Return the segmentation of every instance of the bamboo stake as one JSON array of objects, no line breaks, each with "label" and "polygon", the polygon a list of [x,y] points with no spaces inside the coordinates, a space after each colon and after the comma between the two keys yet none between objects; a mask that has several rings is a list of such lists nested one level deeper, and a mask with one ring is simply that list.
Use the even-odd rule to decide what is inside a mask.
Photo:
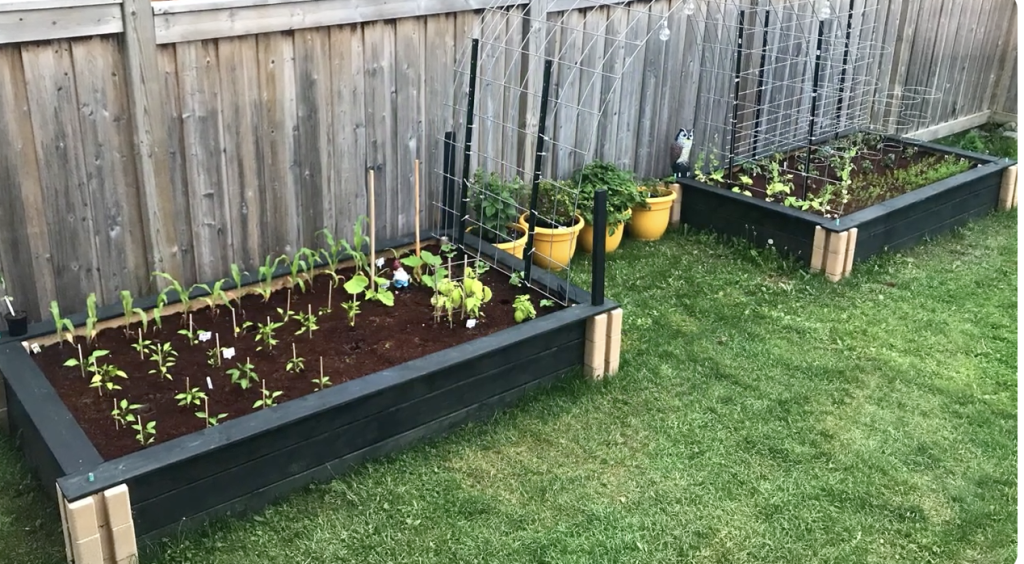
[{"label": "bamboo stake", "polygon": [[296,357],[297,358],[296,346],[294,342],[292,343],[293,355],[293,361]]},{"label": "bamboo stake", "polygon": [[368,194],[369,214],[370,264],[370,274],[369,287],[372,292],[375,287],[376,266],[375,247],[375,234],[376,230],[375,211],[375,194],[374,171],[370,167],[369,172]]},{"label": "bamboo stake", "polygon": [[145,359],[144,354],[144,348],[142,345],[143,340],[142,337],[142,331],[140,328],[138,331],[139,341],[139,345],[140,359],[144,360]]},{"label": "bamboo stake", "polygon": [[287,293],[287,297],[285,313],[286,317],[290,317],[290,313],[291,313],[290,309],[291,293],[291,288],[289,288]]},{"label": "bamboo stake", "polygon": [[221,365],[221,348],[219,342],[219,333],[215,335],[216,352],[217,366],[220,367]]},{"label": "bamboo stake", "polygon": [[415,253],[418,258],[421,250],[420,235],[420,160],[416,158],[414,168],[414,175],[415,179],[414,184],[414,198],[415,214],[414,218],[415,240]]},{"label": "bamboo stake", "polygon": [[204,397],[204,410],[206,426],[207,428],[210,427],[209,418],[210,418],[210,414],[208,406],[208,397]]},{"label": "bamboo stake", "polygon": [[309,337],[312,338],[312,330],[313,332],[312,323],[312,307],[310,303],[308,306],[308,317],[307,319],[310,323],[308,333],[309,331]]},{"label": "bamboo stake", "polygon": [[232,317],[233,331],[233,335],[237,335],[238,331],[238,329],[236,319],[236,314],[234,309],[232,309]]},{"label": "bamboo stake", "polygon": [[329,285],[328,302],[327,307],[327,311],[330,312],[332,311],[332,292],[334,285],[333,281]]}]

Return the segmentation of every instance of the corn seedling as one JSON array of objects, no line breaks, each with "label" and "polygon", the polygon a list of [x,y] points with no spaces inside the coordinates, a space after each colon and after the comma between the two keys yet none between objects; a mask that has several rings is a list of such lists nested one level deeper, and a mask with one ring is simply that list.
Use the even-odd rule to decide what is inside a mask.
[{"label": "corn seedling", "polygon": [[199,288],[206,291],[207,295],[200,298],[205,305],[209,307],[214,318],[220,314],[217,308],[218,302],[233,310],[231,303],[231,299],[223,289],[223,285],[227,282],[227,279],[216,281],[212,287],[207,284],[196,284],[192,289]]},{"label": "corn seedling", "polygon": [[231,377],[231,382],[238,385],[241,389],[246,390],[252,385],[252,382],[259,379],[249,358],[246,358],[245,364],[237,364],[235,368],[227,370],[227,374]]},{"label": "corn seedling", "polygon": [[323,235],[327,248],[323,249],[321,252],[330,271],[333,272],[340,260],[343,252],[341,240],[337,240],[326,227],[317,233]]},{"label": "corn seedling", "polygon": [[265,381],[261,381],[261,399],[256,401],[253,405],[254,409],[258,407],[264,409],[276,405],[276,399],[284,393],[280,391],[268,391],[265,386]]},{"label": "corn seedling", "polygon": [[[171,284],[160,293],[165,297],[167,293],[172,290],[176,292],[183,309],[182,324],[185,320],[185,317],[191,310],[190,290],[185,289],[180,283],[167,273],[161,272],[154,272],[154,276],[165,278]],[[167,303],[166,298],[164,303]]]},{"label": "corn seedling", "polygon": [[304,358],[297,356],[296,348],[293,342],[292,350],[293,348],[293,354],[292,358],[287,361],[286,366],[286,371],[293,373],[297,373],[304,370]]},{"label": "corn seedling", "polygon": [[307,331],[311,339],[313,331],[319,328],[317,323],[318,319],[312,312],[312,306],[309,305],[307,314],[300,313],[296,314],[296,317],[301,326],[299,330],[294,335],[298,335]]},{"label": "corn seedling", "polygon": [[95,294],[91,293],[87,298],[86,303],[87,314],[86,325],[86,333],[87,343],[91,344],[96,332],[95,329],[97,321],[97,299]]},{"label": "corn seedling", "polygon": [[167,299],[166,294],[162,293],[157,296],[155,306],[152,311],[152,319],[156,327],[162,329],[163,309],[167,303]]},{"label": "corn seedling", "polygon": [[368,279],[363,274],[357,274],[344,284],[344,288],[352,297],[352,302],[343,302],[342,305],[345,309],[348,315],[350,326],[354,326],[356,315],[360,312],[359,305],[360,303],[357,298],[359,294],[366,290],[369,283]]},{"label": "corn seedling", "polygon": [[140,359],[145,359],[144,354],[149,348],[152,343],[150,340],[143,340],[143,330],[139,330],[137,342],[131,345],[140,355]]},{"label": "corn seedling", "polygon": [[215,416],[210,414],[208,403],[208,398],[204,397],[203,399],[204,405],[204,411],[195,413],[196,416],[205,421],[207,427],[216,426],[221,419],[227,417],[227,414],[223,413]]},{"label": "corn seedling", "polygon": [[257,291],[263,298],[264,302],[269,301],[272,291],[273,276],[280,263],[287,260],[287,257],[282,255],[278,257],[271,263],[271,257],[267,257],[263,266],[259,267],[258,274],[259,284]]},{"label": "corn seedling", "polygon": [[536,312],[530,300],[530,296],[525,294],[516,297],[513,304],[514,312],[514,318],[517,324],[522,322],[536,317]]},{"label": "corn seedling", "polygon": [[324,358],[320,357],[319,362],[319,378],[313,379],[312,381],[316,386],[318,391],[323,389],[328,386],[332,385],[328,377],[325,377],[323,369],[323,359]]},{"label": "corn seedling", "polygon": [[123,427],[127,428],[128,424],[135,421],[136,417],[133,412],[142,406],[138,404],[130,404],[127,399],[118,400],[114,397],[114,407],[110,414],[115,421],[115,429],[119,429]]},{"label": "corn seedling", "polygon": [[140,415],[137,419],[136,423],[130,427],[137,432],[135,438],[141,445],[145,446],[151,444],[155,441],[156,431],[156,421],[149,421],[148,423],[144,423]]},{"label": "corn seedling", "polygon": [[365,272],[368,276],[370,272],[369,263],[366,254],[362,252],[362,247],[368,243],[368,237],[363,233],[368,219],[366,216],[359,216],[353,226],[353,241],[351,246],[346,240],[341,240],[340,243],[349,255],[354,264],[356,272]]},{"label": "corn seedling", "polygon": [[175,395],[174,399],[178,400],[178,405],[180,406],[199,405],[201,400],[206,398],[206,394],[199,388],[191,388],[189,384],[189,380],[186,376],[186,382],[185,391]]},{"label": "corn seedling", "polygon": [[130,291],[126,290],[122,290],[120,293],[120,297],[122,305],[124,317],[124,325],[123,329],[126,337],[130,337],[130,325],[132,320],[132,316],[134,312],[133,303],[133,298]]},{"label": "corn seedling", "polygon": [[[258,324],[257,329],[256,342],[263,342],[270,350],[279,342],[274,336],[274,332],[283,325],[283,322],[272,322],[268,316],[266,324]],[[263,350],[263,345],[257,347],[257,350]]]},{"label": "corn seedling", "polygon": [[69,342],[73,342],[74,327],[70,320],[66,318],[61,318],[60,313],[59,306],[57,301],[51,301],[50,306],[50,312],[53,317],[56,329],[58,340],[62,346],[65,339]]},{"label": "corn seedling", "polygon": [[235,285],[234,289],[235,295],[235,299],[238,305],[241,306],[242,288],[242,272],[237,264],[233,264],[230,266],[231,278]]},{"label": "corn seedling", "polygon": [[149,348],[150,356],[149,360],[156,362],[158,366],[154,369],[149,371],[150,374],[158,374],[162,377],[173,380],[173,378],[168,370],[176,364],[177,352],[173,350],[169,341],[161,344],[154,344]]},{"label": "corn seedling", "polygon": [[290,263],[291,273],[290,281],[292,286],[298,285],[304,294],[307,290],[306,282],[312,282],[311,272],[315,264],[318,253],[308,248],[301,248],[295,255]]}]

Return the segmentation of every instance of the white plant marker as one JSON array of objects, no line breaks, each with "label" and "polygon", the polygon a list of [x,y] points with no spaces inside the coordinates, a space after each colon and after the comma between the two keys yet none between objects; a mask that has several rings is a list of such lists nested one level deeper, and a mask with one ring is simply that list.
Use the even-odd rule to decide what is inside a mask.
[{"label": "white plant marker", "polygon": [[212,332],[208,331],[201,331],[198,336],[198,340],[201,342],[205,342],[210,340],[213,336]]},{"label": "white plant marker", "polygon": [[470,329],[474,328],[477,324],[477,320],[475,319],[468,319],[466,323],[466,327]]},{"label": "white plant marker", "polygon": [[13,309],[11,297],[7,295],[6,294],[3,298],[6,304],[11,315],[11,316],[15,316],[16,315],[14,310]]},{"label": "white plant marker", "polygon": [[207,375],[206,380],[208,387],[208,389],[212,390],[213,388],[212,381],[210,377],[208,376]]},{"label": "white plant marker", "polygon": [[31,343],[30,346],[31,352],[35,354],[39,354],[41,352],[41,348],[39,344],[37,343]]},{"label": "white plant marker", "polygon": [[375,290],[376,267],[375,228],[376,224],[375,213],[375,194],[374,171],[372,167],[369,170],[368,193],[369,215],[370,265],[371,270],[370,274],[369,287],[371,291]]},{"label": "white plant marker", "polygon": [[222,350],[222,355],[224,359],[230,359],[234,357],[236,353],[235,349],[236,348],[232,347],[231,348],[227,348]]}]

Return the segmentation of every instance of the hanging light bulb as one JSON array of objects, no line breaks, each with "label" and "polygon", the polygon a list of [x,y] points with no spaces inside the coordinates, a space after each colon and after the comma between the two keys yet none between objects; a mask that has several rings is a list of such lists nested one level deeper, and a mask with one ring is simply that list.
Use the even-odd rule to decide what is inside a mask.
[{"label": "hanging light bulb", "polygon": [[682,9],[683,13],[688,16],[694,14],[696,9],[695,0],[687,0]]},{"label": "hanging light bulb", "polygon": [[659,31],[658,36],[661,41],[667,41],[671,36],[671,31],[668,27],[667,23],[667,19],[663,19],[661,27]]},{"label": "hanging light bulb", "polygon": [[832,17],[832,13],[831,0],[814,0],[814,11],[818,19],[823,21]]}]

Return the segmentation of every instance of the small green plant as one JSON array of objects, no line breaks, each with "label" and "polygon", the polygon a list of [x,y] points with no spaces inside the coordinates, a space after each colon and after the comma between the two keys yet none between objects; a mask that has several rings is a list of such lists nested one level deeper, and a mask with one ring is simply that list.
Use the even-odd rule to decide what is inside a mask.
[{"label": "small green plant", "polygon": [[465,309],[468,316],[472,319],[482,317],[481,308],[483,304],[490,301],[492,297],[492,293],[490,289],[483,284],[478,278],[475,269],[470,268],[466,268],[462,285]]},{"label": "small green plant", "polygon": [[343,302],[342,304],[348,315],[350,326],[354,326],[356,316],[360,311],[359,307],[360,303],[358,299],[358,295],[365,291],[369,283],[368,279],[362,274],[355,274],[349,281],[345,283],[343,287],[352,297],[351,302]]},{"label": "small green plant", "polygon": [[257,334],[255,338],[256,342],[261,342],[264,344],[256,348],[258,350],[262,350],[264,345],[271,350],[279,341],[274,336],[276,330],[283,326],[284,322],[279,321],[275,322],[268,317],[265,324],[257,324]]},{"label": "small green plant", "polygon": [[186,337],[191,345],[194,346],[198,343],[198,335],[200,331],[196,329],[190,318],[187,328],[179,330],[177,333],[182,335]]},{"label": "small green plant", "polygon": [[365,227],[369,219],[365,216],[359,216],[353,226],[353,240],[351,245],[342,238],[339,242],[353,262],[355,269],[357,273],[361,272],[369,276],[370,272],[369,263],[366,254],[362,252],[362,248],[367,243],[368,238],[364,233]]},{"label": "small green plant", "polygon": [[269,301],[272,291],[273,277],[274,273],[282,261],[286,261],[288,257],[281,255],[271,262],[271,257],[268,256],[265,260],[264,265],[260,266],[258,270],[258,276],[259,284],[256,291],[262,296],[264,302]]},{"label": "small green plant", "polygon": [[343,252],[341,240],[336,239],[330,230],[325,227],[316,234],[323,236],[326,246],[321,252],[331,272],[336,268],[341,259]]},{"label": "small green plant", "polygon": [[138,337],[136,342],[131,345],[140,355],[140,358],[144,360],[145,356],[144,357],[145,353],[149,348],[152,342],[143,338],[143,329],[138,332]]},{"label": "small green plant", "polygon": [[206,351],[207,358],[207,362],[209,366],[216,367],[220,365],[220,348],[213,348]]},{"label": "small green plant", "polygon": [[99,371],[97,360],[109,354],[109,351],[97,349],[91,352],[90,355],[83,360],[82,358],[81,347],[78,347],[79,358],[73,358],[66,361],[62,366],[69,367],[79,367],[84,378],[87,371],[96,375]]},{"label": "small green plant", "polygon": [[231,264],[230,269],[231,278],[235,285],[234,287],[235,299],[238,305],[241,306],[242,288],[242,272],[240,268],[237,264]]},{"label": "small green plant", "polygon": [[163,378],[174,380],[172,376],[168,370],[175,365],[178,353],[174,350],[169,342],[152,344],[149,349],[150,356],[149,360],[157,363],[157,368],[150,370],[148,374],[158,374]]},{"label": "small green plant", "polygon": [[182,286],[181,283],[168,274],[163,272],[153,272],[154,276],[166,279],[169,283],[168,287],[161,292],[161,296],[164,296],[164,304],[169,300],[165,297],[168,292],[173,290],[177,295],[182,306],[182,323],[184,323],[186,316],[191,310],[190,290]]},{"label": "small green plant", "polygon": [[245,390],[249,388],[254,381],[258,381],[259,379],[249,358],[247,358],[244,364],[238,363],[235,368],[227,370],[227,374],[231,377],[231,382],[238,385],[241,389]]},{"label": "small green plant", "polygon": [[257,400],[253,405],[253,408],[262,408],[264,409],[276,405],[276,399],[284,393],[280,391],[268,391],[265,386],[265,381],[261,381],[261,399]]},{"label": "small green plant", "polygon": [[95,337],[97,320],[97,299],[95,294],[91,293],[87,298],[86,303],[87,312],[86,327],[86,333],[87,343],[91,343]]},{"label": "small green plant", "polygon": [[519,273],[521,272],[514,271],[510,277],[509,281],[510,285],[518,287],[524,283],[524,273]]},{"label": "small green plant", "polygon": [[111,415],[115,422],[115,429],[119,429],[122,427],[127,427],[129,423],[136,421],[135,411],[142,407],[140,404],[132,404],[126,399],[117,400],[113,398],[114,406]]},{"label": "small green plant", "polygon": [[167,299],[166,294],[162,293],[157,296],[155,306],[152,311],[152,319],[156,327],[161,328],[162,330],[163,309],[167,303]]},{"label": "small green plant", "polygon": [[304,370],[304,358],[297,356],[296,348],[293,342],[292,348],[293,352],[293,356],[287,361],[286,366],[286,371],[293,373],[297,373]]},{"label": "small green plant", "polygon": [[522,322],[536,317],[536,311],[533,306],[529,295],[524,294],[516,297],[513,303],[514,317],[516,323],[522,323]]},{"label": "small green plant", "polygon": [[156,421],[149,421],[148,423],[144,423],[140,415],[137,419],[136,423],[130,427],[137,432],[135,438],[141,445],[146,446],[153,443],[155,441],[156,431]]},{"label": "small green plant", "polygon": [[295,335],[299,335],[305,332],[308,333],[310,338],[312,338],[313,331],[317,330],[319,327],[317,322],[318,320],[317,316],[312,313],[312,307],[310,304],[308,311],[304,314],[300,312],[296,314],[296,318],[300,325],[300,329],[294,333]]},{"label": "small green plant", "polygon": [[323,368],[323,359],[324,358],[320,357],[319,362],[319,377],[312,380],[313,383],[316,384],[316,388],[318,391],[323,389],[328,386],[332,385],[328,377],[325,376]]},{"label": "small green plant", "polygon": [[210,310],[215,319],[219,315],[219,311],[217,305],[222,304],[233,310],[231,299],[223,289],[223,285],[228,281],[224,279],[215,282],[213,286],[206,284],[196,284],[192,289],[199,288],[203,290],[208,294],[199,298]]},{"label": "small green plant", "polygon": [[133,298],[131,292],[127,290],[122,290],[120,293],[120,297],[122,305],[124,317],[124,325],[123,330],[126,337],[131,337],[130,326],[134,312],[133,303]]},{"label": "small green plant", "polygon": [[[577,207],[579,215],[589,224],[593,224],[593,210],[596,194],[599,189],[605,189],[607,193],[606,206],[608,235],[613,235],[620,224],[626,222],[631,216],[633,208],[646,206],[646,197],[636,181],[632,172],[622,169],[610,162],[597,160],[588,163],[573,173],[571,182],[578,187],[578,198]],[[657,186],[657,181],[649,182],[645,181],[641,184]]]},{"label": "small green plant", "polygon": [[175,395],[174,399],[178,400],[178,406],[200,405],[200,400],[206,399],[206,394],[199,388],[191,388],[189,382],[189,378],[186,376],[186,382],[185,391]]},{"label": "small green plant", "polygon": [[429,269],[434,271],[441,270],[442,261],[441,257],[423,249],[419,257],[413,255],[403,258],[400,262],[404,265],[409,267],[413,270],[412,274],[417,283],[422,283],[432,288],[436,287],[434,279],[428,275],[424,275],[424,270]]},{"label": "small green plant", "polygon": [[539,302],[539,306],[543,308],[547,307],[549,307],[547,308],[554,307],[555,303],[552,300],[548,299],[541,299]]},{"label": "small green plant", "polygon": [[227,413],[222,413],[215,416],[210,413],[208,402],[208,397],[203,398],[204,407],[203,411],[195,413],[195,415],[204,421],[207,427],[216,426],[219,422],[221,420],[227,417]]},{"label": "small green plant", "polygon": [[50,311],[55,324],[58,341],[62,347],[64,340],[73,343],[74,326],[69,319],[61,317],[58,302],[54,300],[50,304]]}]

